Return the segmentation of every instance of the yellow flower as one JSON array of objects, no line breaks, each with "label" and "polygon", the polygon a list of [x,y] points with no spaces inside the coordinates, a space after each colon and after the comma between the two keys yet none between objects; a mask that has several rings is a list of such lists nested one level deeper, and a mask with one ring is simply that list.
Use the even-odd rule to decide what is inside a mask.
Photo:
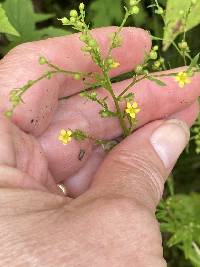
[{"label": "yellow flower", "polygon": [[63,129],[60,131],[59,137],[58,135],[58,140],[60,141],[65,145],[69,143],[71,141],[72,137],[71,138],[72,134],[72,131],[69,130],[67,131]]},{"label": "yellow flower", "polygon": [[180,87],[183,88],[186,84],[190,84],[191,82],[192,81],[188,78],[188,74],[185,72],[180,72],[176,75],[175,80],[176,81],[178,82]]},{"label": "yellow flower", "polygon": [[115,62],[111,65],[113,69],[114,68],[118,68],[120,65],[120,63],[119,62]]},{"label": "yellow flower", "polygon": [[136,118],[136,114],[140,112],[140,108],[139,110],[137,102],[133,102],[132,104],[129,102],[128,101],[127,106],[126,110],[125,110],[127,114],[129,114],[130,117],[134,119]]}]

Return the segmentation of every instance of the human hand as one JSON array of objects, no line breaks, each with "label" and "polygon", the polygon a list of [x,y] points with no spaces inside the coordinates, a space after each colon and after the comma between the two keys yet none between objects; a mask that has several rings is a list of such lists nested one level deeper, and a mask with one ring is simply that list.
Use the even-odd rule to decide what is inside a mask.
[{"label": "human hand", "polygon": [[[44,81],[28,92],[25,98],[26,104],[19,107],[14,117],[14,122],[24,131],[32,133],[35,137],[26,134],[7,121],[2,119],[1,124],[1,147],[4,152],[1,156],[1,220],[1,238],[5,244],[0,254],[1,261],[9,266],[85,266],[132,266],[164,266],[160,234],[154,215],[155,207],[161,196],[164,182],[179,155],[188,141],[188,131],[185,125],[174,120],[166,123],[162,120],[156,121],[144,127],[143,125],[153,120],[172,117],[183,120],[190,126],[193,122],[198,111],[196,99],[199,94],[198,86],[199,76],[194,76],[192,84],[180,89],[172,78],[164,78],[168,88],[163,89],[148,81],[143,81],[134,90],[142,110],[138,118],[140,129],[114,149],[98,169],[101,162],[105,155],[101,150],[93,147],[88,141],[80,144],[73,142],[66,147],[58,142],[57,136],[61,128],[81,128],[98,138],[114,138],[120,135],[120,127],[114,119],[103,120],[99,118],[97,105],[83,102],[77,94],[57,104],[58,96],[70,95],[81,90],[81,83],[61,76],[49,81]],[[42,54],[56,64],[72,70],[91,71],[95,69],[88,58],[82,56],[77,34],[69,37],[53,39],[20,46],[11,52],[1,63],[1,106],[3,111],[7,106],[8,90],[20,85],[44,71],[38,64],[38,57]],[[115,57],[122,65],[113,75],[129,70],[141,62],[145,52],[150,49],[150,42],[146,33],[137,29],[124,29],[124,43],[121,49],[117,49]],[[56,183],[64,180],[72,196],[77,196],[84,192],[93,179],[90,189],[74,201],[47,192],[57,193]],[[96,37],[101,39],[102,46],[106,51],[106,43],[105,39],[112,28],[95,30]],[[87,151],[83,161],[78,160],[80,147]],[[155,130],[160,126],[166,134],[166,139]],[[11,250],[15,253],[16,265],[10,259]],[[56,54],[57,50],[67,57],[66,61]],[[123,52],[134,46],[134,54]],[[116,90],[120,90],[125,82],[116,84]],[[161,149],[167,143],[168,153]],[[49,251],[56,251],[54,257],[50,255]],[[163,162],[157,156],[160,151]],[[68,50],[71,45],[74,52]],[[158,142],[165,142],[162,147]],[[49,161],[49,169],[45,155]],[[94,129],[93,124],[99,125]],[[23,50],[23,59],[20,58]]]}]

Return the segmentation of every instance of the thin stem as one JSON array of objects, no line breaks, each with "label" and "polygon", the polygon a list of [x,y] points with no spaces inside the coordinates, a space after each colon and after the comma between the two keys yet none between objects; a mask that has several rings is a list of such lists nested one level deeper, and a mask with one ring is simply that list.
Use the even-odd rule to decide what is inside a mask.
[{"label": "thin stem", "polygon": [[115,95],[113,91],[111,82],[107,72],[104,71],[104,75],[106,82],[107,88],[106,88],[107,90],[110,94],[113,100],[115,105],[116,111],[120,124],[121,127],[123,131],[125,137],[128,136],[128,129],[126,127],[122,112],[121,111],[119,104],[118,99]]},{"label": "thin stem", "polygon": [[38,78],[34,80],[31,81],[30,85],[27,84],[27,86],[25,86],[23,92],[22,90],[22,95],[25,92],[31,87],[38,82],[46,78],[48,78],[48,76],[50,76],[54,74],[63,73],[69,75],[74,75],[78,73],[79,72],[68,71],[61,69],[58,68],[57,70],[49,71],[48,71],[42,75]]},{"label": "thin stem", "polygon": [[79,72],[69,71],[68,71],[57,66],[49,62],[47,62],[47,64],[49,67],[55,69],[59,74],[59,72],[62,73],[70,75],[72,75],[72,76],[76,74],[80,74],[85,77],[89,77],[90,75],[90,73]]},{"label": "thin stem", "polygon": [[126,9],[126,12],[123,20],[117,31],[114,33],[114,37],[113,38],[112,43],[109,49],[107,58],[109,58],[114,47],[114,44],[117,37],[121,31],[125,24],[127,20],[130,15],[129,11]]},{"label": "thin stem", "polygon": [[146,75],[142,77],[137,80],[134,79],[133,82],[132,82],[122,91],[118,97],[119,98],[123,96],[129,89],[137,83],[148,77],[148,75]]}]

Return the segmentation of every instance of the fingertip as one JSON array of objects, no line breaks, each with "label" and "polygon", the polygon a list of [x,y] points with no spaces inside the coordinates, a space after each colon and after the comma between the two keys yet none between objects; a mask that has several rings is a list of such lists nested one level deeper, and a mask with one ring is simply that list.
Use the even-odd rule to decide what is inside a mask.
[{"label": "fingertip", "polygon": [[145,60],[146,55],[150,52],[151,48],[152,45],[150,36],[148,32],[140,28],[130,27],[124,27],[121,34],[122,36],[122,45],[119,49],[113,50],[113,56],[119,59],[120,67],[112,72],[111,76],[119,75],[119,73],[127,72],[134,69]]},{"label": "fingertip", "polygon": [[200,109],[200,107],[198,101],[195,101],[194,103],[190,105],[186,108],[174,114],[173,114],[168,118],[173,119],[175,119],[173,118],[180,120],[184,122],[190,127],[194,124],[196,119],[197,119]]},{"label": "fingertip", "polygon": [[125,31],[129,32],[133,39],[134,38],[136,37],[134,36],[138,36],[139,39],[140,37],[141,45],[144,45],[144,47],[147,53],[148,52],[151,50],[152,42],[152,40],[150,35],[149,32],[141,28],[131,27],[125,27],[124,30]]}]

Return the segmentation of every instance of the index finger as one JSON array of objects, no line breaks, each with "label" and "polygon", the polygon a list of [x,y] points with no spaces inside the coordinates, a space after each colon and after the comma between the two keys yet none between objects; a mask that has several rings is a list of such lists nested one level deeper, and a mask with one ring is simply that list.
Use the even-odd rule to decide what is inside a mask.
[{"label": "index finger", "polygon": [[[28,80],[32,80],[39,77],[47,68],[39,65],[38,60],[40,56],[44,56],[53,63],[67,70],[85,72],[92,72],[98,70],[90,57],[84,55],[81,49],[83,45],[79,38],[79,34],[74,34],[69,36],[50,39],[21,45],[10,52],[0,63],[0,72],[1,76],[0,85],[0,111],[3,111],[9,107],[8,94],[11,89],[23,86]],[[15,123],[22,129],[35,135],[39,135],[46,129],[49,124],[57,106],[58,98],[63,95],[68,96],[80,91],[83,87],[82,82],[73,80],[72,77],[60,75],[53,76],[51,80],[46,79],[33,86],[24,96],[25,104],[21,105],[17,108],[13,118]],[[110,74],[113,76],[129,71],[142,62],[145,54],[150,50],[151,44],[150,38],[147,32],[141,29],[133,28],[124,28],[121,34],[123,41],[122,46],[113,51],[113,57],[120,63],[120,67]],[[116,27],[99,28],[92,31],[93,36],[98,40],[103,54],[105,56],[109,46],[109,37],[116,29]]]}]

